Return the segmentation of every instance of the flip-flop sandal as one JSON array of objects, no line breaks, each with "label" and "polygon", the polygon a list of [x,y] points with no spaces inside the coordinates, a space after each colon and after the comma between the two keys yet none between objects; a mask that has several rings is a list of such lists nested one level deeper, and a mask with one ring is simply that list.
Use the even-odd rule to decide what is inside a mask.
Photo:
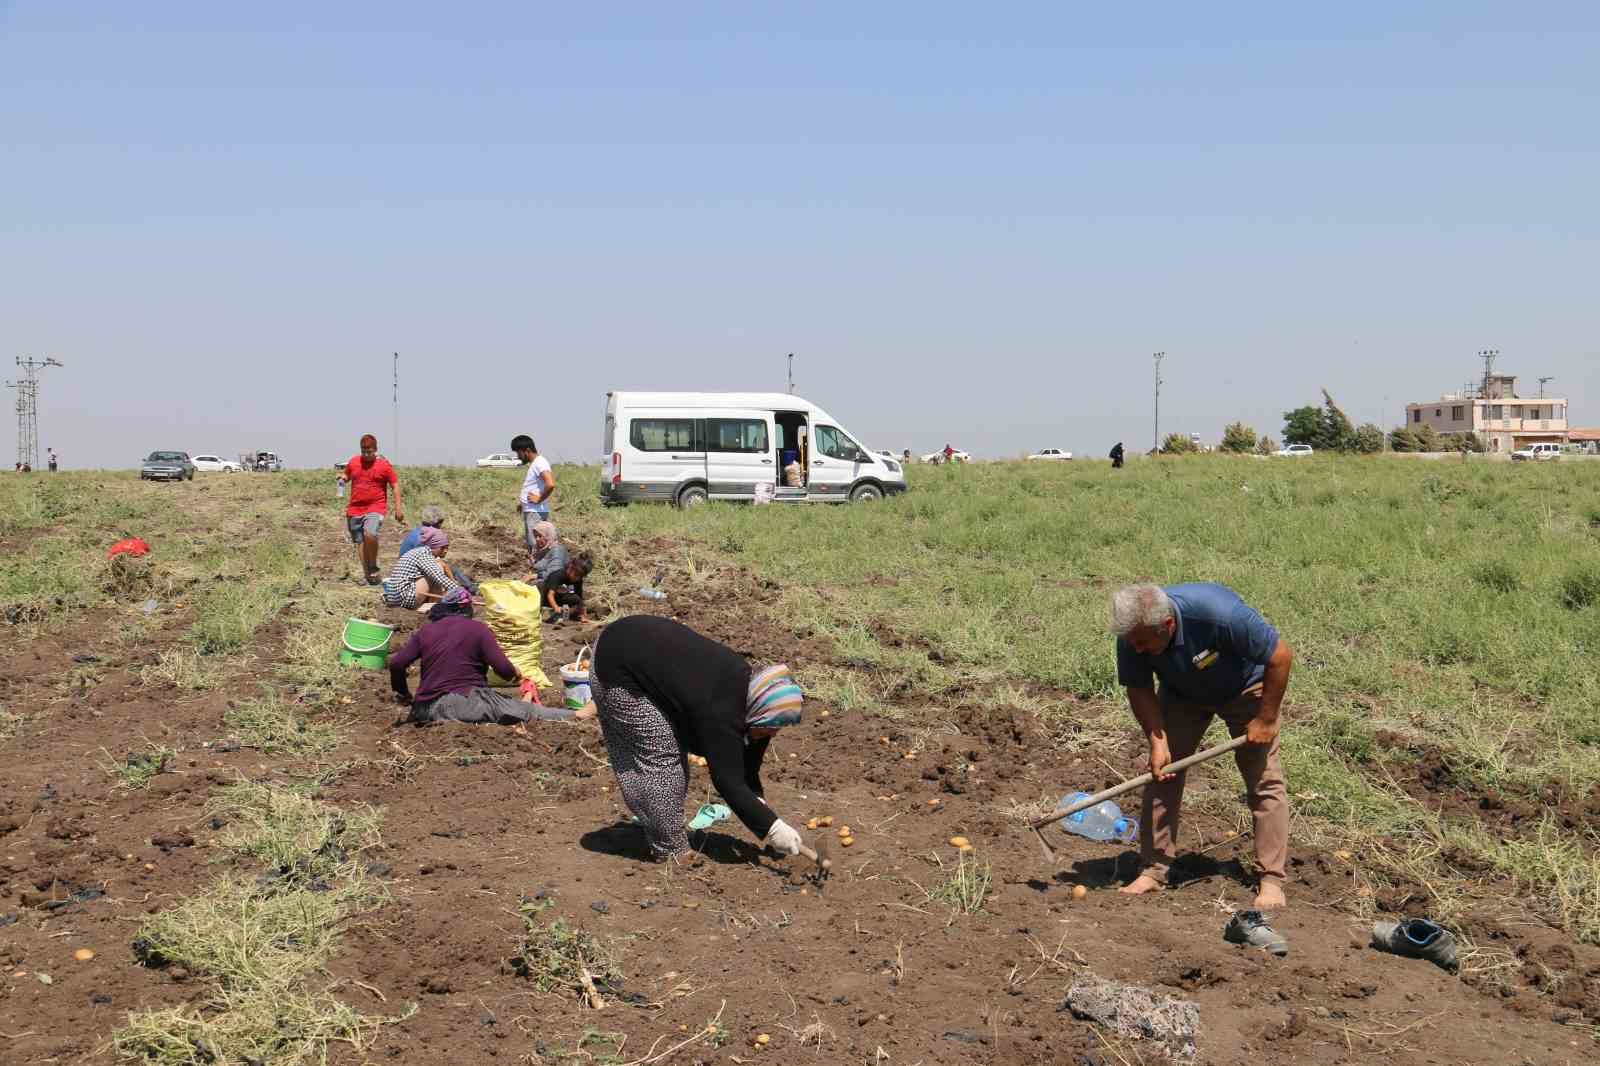
[{"label": "flip-flop sandal", "polygon": [[732,812],[726,805],[714,803],[708,803],[701,806],[697,813],[687,824],[687,828],[691,830],[704,830],[731,817]]}]

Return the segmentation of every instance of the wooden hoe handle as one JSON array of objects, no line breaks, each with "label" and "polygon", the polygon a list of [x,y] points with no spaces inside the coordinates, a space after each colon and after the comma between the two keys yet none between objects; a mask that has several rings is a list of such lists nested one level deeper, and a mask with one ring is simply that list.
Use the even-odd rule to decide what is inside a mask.
[{"label": "wooden hoe handle", "polygon": [[[1037,830],[1078,812],[1092,807],[1104,801],[1145,786],[1155,780],[1154,774],[1148,772],[1085,798],[1063,809],[1059,808],[1049,815],[1033,820],[1030,824],[1030,828]],[[1167,773],[1178,772],[1241,747],[1247,742],[1246,735],[1241,735],[1225,742],[1173,762],[1163,769]]]}]

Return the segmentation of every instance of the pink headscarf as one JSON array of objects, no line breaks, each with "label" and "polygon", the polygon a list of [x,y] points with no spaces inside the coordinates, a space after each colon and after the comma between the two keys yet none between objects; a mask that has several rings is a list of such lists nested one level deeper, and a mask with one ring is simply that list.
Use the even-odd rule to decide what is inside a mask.
[{"label": "pink headscarf", "polygon": [[533,528],[535,539],[536,552],[542,552],[557,542],[557,530],[552,522],[545,520],[535,524]]},{"label": "pink headscarf", "polygon": [[449,536],[442,530],[436,527],[422,526],[418,537],[422,545],[432,550],[445,549],[449,544]]}]

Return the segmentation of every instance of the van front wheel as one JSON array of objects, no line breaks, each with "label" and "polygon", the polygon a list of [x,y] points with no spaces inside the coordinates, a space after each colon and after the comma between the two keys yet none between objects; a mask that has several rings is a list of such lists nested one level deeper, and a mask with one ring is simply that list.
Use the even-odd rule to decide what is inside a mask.
[{"label": "van front wheel", "polygon": [[691,485],[680,491],[677,497],[678,508],[685,509],[703,504],[708,501],[708,491],[704,485]]},{"label": "van front wheel", "polygon": [[882,490],[878,486],[871,484],[863,484],[856,487],[851,493],[849,498],[852,503],[870,502],[880,500],[883,496]]}]

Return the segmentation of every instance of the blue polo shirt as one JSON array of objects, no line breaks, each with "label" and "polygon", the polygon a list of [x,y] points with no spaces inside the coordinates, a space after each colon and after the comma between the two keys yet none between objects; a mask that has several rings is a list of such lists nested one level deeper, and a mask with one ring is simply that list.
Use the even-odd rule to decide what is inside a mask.
[{"label": "blue polo shirt", "polygon": [[1188,583],[1164,588],[1176,612],[1176,629],[1167,650],[1155,655],[1139,655],[1125,639],[1116,640],[1119,685],[1132,688],[1150,688],[1158,676],[1164,688],[1183,701],[1215,706],[1227,703],[1263,678],[1266,664],[1279,642],[1278,632],[1229,588],[1215,583]]}]

